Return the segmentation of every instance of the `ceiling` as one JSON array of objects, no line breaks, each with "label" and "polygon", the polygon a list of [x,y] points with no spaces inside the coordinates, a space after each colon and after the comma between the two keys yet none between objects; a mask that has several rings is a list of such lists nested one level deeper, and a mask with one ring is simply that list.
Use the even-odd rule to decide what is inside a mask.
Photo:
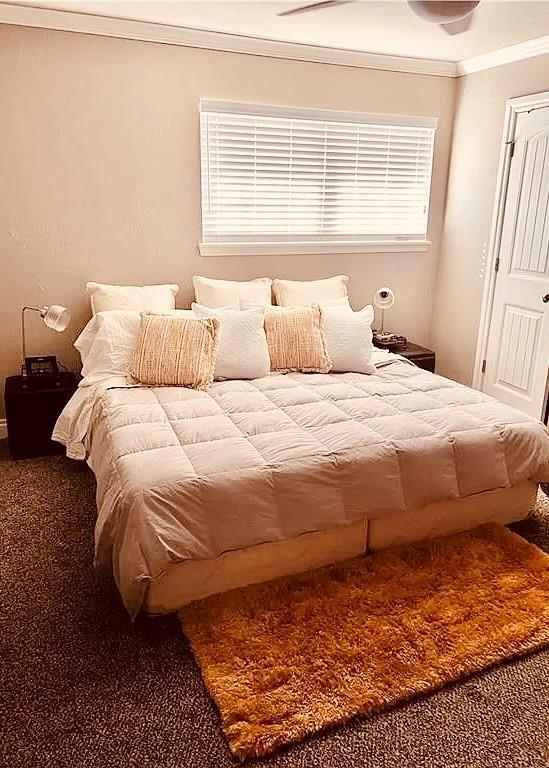
[{"label": "ceiling", "polygon": [[288,17],[277,17],[277,12],[299,6],[308,1],[218,0],[151,0],[144,2],[129,0],[19,0],[20,4],[51,8],[250,36],[266,39],[366,52],[457,62],[515,44],[549,35],[549,0],[528,1],[482,0],[475,12],[472,28],[460,35],[451,36],[437,26],[423,21],[412,13],[404,0],[364,0]]}]

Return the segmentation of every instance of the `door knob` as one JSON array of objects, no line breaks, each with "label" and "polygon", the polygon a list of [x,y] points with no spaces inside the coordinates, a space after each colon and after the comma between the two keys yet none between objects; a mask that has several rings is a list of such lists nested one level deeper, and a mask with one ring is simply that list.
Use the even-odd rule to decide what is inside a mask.
[{"label": "door knob", "polygon": [[544,303],[549,303],[549,293],[545,293],[542,297],[543,304]]}]

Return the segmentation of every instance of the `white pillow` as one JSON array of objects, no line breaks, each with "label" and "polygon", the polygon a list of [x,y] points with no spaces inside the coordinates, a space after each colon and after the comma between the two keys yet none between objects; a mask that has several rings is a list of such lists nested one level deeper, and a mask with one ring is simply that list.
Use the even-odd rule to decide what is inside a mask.
[{"label": "white pillow", "polygon": [[[128,377],[141,326],[141,311],[101,311],[90,320],[74,343],[75,348],[79,351],[83,363],[82,372],[83,379],[79,386],[89,386],[114,377]],[[195,318],[194,313],[190,310],[172,310],[164,314]]]},{"label": "white pillow", "polygon": [[192,309],[198,319],[214,318],[219,320],[220,326],[219,344],[214,375],[216,379],[249,379],[260,378],[270,374],[270,359],[264,327],[264,311],[262,307],[244,310],[239,310],[230,308],[214,309],[194,303]]},{"label": "white pillow", "polygon": [[353,312],[348,296],[343,297],[326,301],[320,304],[321,309],[337,309],[340,311]]},{"label": "white pillow", "polygon": [[[321,309],[328,308],[338,309],[341,311],[353,312],[348,296],[326,301],[319,305]],[[259,307],[260,305],[255,302],[243,300],[240,303],[240,309],[250,309]],[[267,307],[270,311],[279,309],[283,310],[288,308],[278,305]],[[309,304],[308,306],[314,306],[314,304]]]},{"label": "white pillow", "polygon": [[279,306],[294,307],[315,304],[321,305],[328,301],[348,297],[347,285],[349,278],[345,274],[329,278],[311,281],[298,281],[274,279],[273,286],[276,302]]},{"label": "white pillow", "polygon": [[250,301],[262,307],[271,306],[271,289],[272,281],[268,278],[257,278],[250,281],[236,281],[215,279],[199,276],[193,276],[193,281],[196,302],[207,307],[214,308],[229,307],[235,309],[241,309],[241,301]]},{"label": "white pillow", "polygon": [[372,305],[368,305],[359,312],[346,312],[337,307],[327,308],[321,308],[322,324],[328,354],[332,361],[332,372],[354,372],[368,374],[375,373],[375,367],[371,361],[373,349],[371,324],[374,318],[374,311]]},{"label": "white pillow", "polygon": [[179,286],[175,284],[144,286],[125,286],[102,284],[95,282],[87,282],[86,287],[86,294],[90,296],[92,315],[102,311],[117,310],[133,310],[160,312],[175,309],[175,297],[179,290]]}]

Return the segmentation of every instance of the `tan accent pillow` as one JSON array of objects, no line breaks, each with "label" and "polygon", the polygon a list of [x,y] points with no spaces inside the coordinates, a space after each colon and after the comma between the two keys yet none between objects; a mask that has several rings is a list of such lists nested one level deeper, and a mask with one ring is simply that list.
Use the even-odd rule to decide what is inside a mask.
[{"label": "tan accent pillow", "polygon": [[204,389],[212,384],[219,341],[219,322],[216,318],[203,319],[142,313],[140,332],[130,371],[133,377],[142,383],[152,385],[182,386],[197,389]]},{"label": "tan accent pillow", "polygon": [[330,369],[332,364],[327,352],[321,324],[321,314],[320,309],[317,305],[308,307],[267,309],[265,313],[265,329],[271,363],[271,371],[286,372],[293,371],[327,373]]}]

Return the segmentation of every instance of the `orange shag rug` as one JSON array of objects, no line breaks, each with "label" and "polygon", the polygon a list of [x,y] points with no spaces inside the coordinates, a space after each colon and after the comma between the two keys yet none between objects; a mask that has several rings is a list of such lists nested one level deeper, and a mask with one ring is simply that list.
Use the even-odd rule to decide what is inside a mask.
[{"label": "orange shag rug", "polygon": [[437,688],[496,663],[549,644],[549,556],[500,525],[489,524],[472,531],[387,550],[308,573],[243,588],[192,603],[180,612],[180,618],[209,692],[220,710],[222,726],[233,754],[241,759],[269,754],[276,749],[359,714],[370,714]]}]

